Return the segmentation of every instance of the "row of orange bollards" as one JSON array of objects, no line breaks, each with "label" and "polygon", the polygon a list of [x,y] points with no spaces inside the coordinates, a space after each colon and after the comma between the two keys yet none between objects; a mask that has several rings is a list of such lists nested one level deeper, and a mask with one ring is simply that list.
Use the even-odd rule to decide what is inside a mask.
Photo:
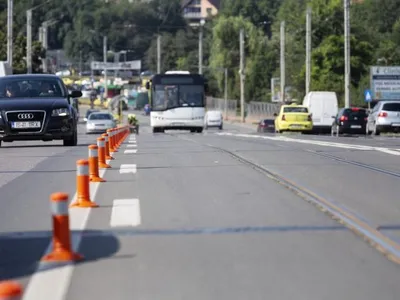
[{"label": "row of orange bollards", "polygon": [[[111,129],[97,139],[97,145],[89,145],[89,151],[88,160],[83,159],[77,161],[76,197],[75,202],[70,205],[70,207],[87,208],[94,208],[99,206],[90,199],[90,182],[106,182],[100,175],[99,169],[106,169],[111,167],[106,160],[113,160],[112,154],[116,152],[129,134],[129,125]],[[52,251],[41,259],[44,262],[70,262],[84,259],[83,256],[72,251],[71,236],[69,221],[69,213],[68,209],[69,195],[65,193],[58,192],[52,194],[50,198],[53,228],[52,245]],[[21,285],[14,281],[5,281],[0,283],[0,300],[20,300],[23,293],[23,289]]]}]

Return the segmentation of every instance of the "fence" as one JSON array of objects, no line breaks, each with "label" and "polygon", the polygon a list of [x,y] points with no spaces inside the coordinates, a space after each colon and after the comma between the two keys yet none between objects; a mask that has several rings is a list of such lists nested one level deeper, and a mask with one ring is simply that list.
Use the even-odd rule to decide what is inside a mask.
[{"label": "fence", "polygon": [[[207,97],[207,102],[206,106],[208,110],[212,109],[219,110],[223,113],[225,119],[229,119],[236,118],[237,114],[238,101],[236,100],[229,100],[225,101],[224,99],[209,97]],[[226,110],[225,108],[226,105]]]},{"label": "fence", "polygon": [[[262,119],[269,118],[273,118],[274,113],[279,113],[280,108],[282,104],[278,103],[252,102],[249,102],[251,103],[246,104],[246,108],[245,112],[246,116],[246,121],[251,122],[257,122]],[[227,100],[227,108],[225,112],[225,100],[219,98],[207,97],[207,109],[214,109],[222,111],[224,115],[225,119],[232,120],[240,121],[240,106],[238,100]]]}]

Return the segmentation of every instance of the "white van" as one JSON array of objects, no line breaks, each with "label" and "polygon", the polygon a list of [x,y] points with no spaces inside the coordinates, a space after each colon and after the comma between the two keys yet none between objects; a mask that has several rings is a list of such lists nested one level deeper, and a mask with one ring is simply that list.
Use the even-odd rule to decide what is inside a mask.
[{"label": "white van", "polygon": [[223,128],[223,116],[221,111],[217,110],[209,110],[211,111],[207,111],[204,118],[204,128],[207,129],[210,127],[218,127],[221,131]]},{"label": "white van", "polygon": [[319,132],[324,131],[330,132],[332,126],[333,120],[332,116],[336,116],[338,112],[338,100],[335,92],[321,91],[314,91],[308,93],[304,98],[303,102],[303,106],[307,106],[309,108],[309,112],[312,114],[313,128],[313,132],[317,131]]}]

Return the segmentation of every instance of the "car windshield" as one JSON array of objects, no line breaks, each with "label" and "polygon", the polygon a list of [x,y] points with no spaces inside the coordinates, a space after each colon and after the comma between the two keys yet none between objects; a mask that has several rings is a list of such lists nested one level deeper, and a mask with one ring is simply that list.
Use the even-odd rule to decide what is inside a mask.
[{"label": "car windshield", "polygon": [[400,103],[387,103],[383,105],[383,110],[386,111],[396,112],[400,112]]},{"label": "car windshield", "polygon": [[86,117],[87,117],[91,114],[98,111],[93,110],[88,110],[86,113]]},{"label": "car windshield", "polygon": [[274,120],[268,119],[266,119],[262,122],[265,124],[271,124],[269,125],[274,124]]},{"label": "car windshield", "polygon": [[90,113],[89,120],[112,120],[112,118],[110,114],[95,113],[92,113],[91,115]]},{"label": "car windshield", "polygon": [[54,78],[30,78],[24,77],[22,78],[4,78],[0,80],[0,98],[35,98],[63,98],[67,96],[65,90],[61,81]]},{"label": "car windshield", "polygon": [[346,111],[345,109],[344,115],[348,116],[349,117],[358,117],[363,118],[367,116],[366,111],[367,110],[361,109],[357,110],[347,109]]},{"label": "car windshield", "polygon": [[158,110],[180,107],[198,107],[204,105],[204,87],[200,85],[155,85],[153,109]]},{"label": "car windshield", "polygon": [[285,107],[283,110],[284,113],[308,113],[308,109],[305,107]]}]

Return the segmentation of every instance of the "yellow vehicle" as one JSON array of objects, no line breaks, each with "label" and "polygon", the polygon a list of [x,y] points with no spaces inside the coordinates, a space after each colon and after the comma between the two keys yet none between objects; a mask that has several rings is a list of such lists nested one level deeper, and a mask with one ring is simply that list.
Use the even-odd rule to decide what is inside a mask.
[{"label": "yellow vehicle", "polygon": [[285,131],[294,131],[306,133],[312,131],[313,125],[311,115],[309,112],[308,107],[295,104],[290,105],[283,105],[280,110],[279,114],[274,114],[275,118],[275,130],[277,133],[281,133]]}]

